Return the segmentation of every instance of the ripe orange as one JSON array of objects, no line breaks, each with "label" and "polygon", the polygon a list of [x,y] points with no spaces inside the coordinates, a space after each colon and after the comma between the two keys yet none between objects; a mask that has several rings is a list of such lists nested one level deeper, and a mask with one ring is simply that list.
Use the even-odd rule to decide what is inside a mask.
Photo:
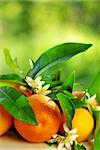
[{"label": "ripe orange", "polygon": [[0,105],[0,135],[2,135],[9,130],[12,125],[12,118],[10,114],[1,106],[3,105]]},{"label": "ripe orange", "polygon": [[75,112],[72,122],[72,128],[76,128],[79,136],[77,139],[78,142],[82,142],[88,139],[88,138],[92,132],[94,127],[94,120],[92,116],[87,109],[83,108],[79,108],[75,110]]},{"label": "ripe orange", "polygon": [[35,94],[29,97],[28,98],[29,102],[36,116],[38,123],[38,125],[31,125],[18,120],[14,119],[14,124],[16,129],[23,138],[30,142],[44,142],[51,138],[52,135],[56,134],[59,129],[60,125],[60,121],[61,117],[60,111],[58,107],[55,102],[48,97],[40,94]]},{"label": "ripe orange", "polygon": [[12,87],[21,92],[25,95],[28,96],[32,95],[32,91],[23,86],[22,86],[18,84],[13,84],[13,86]]}]

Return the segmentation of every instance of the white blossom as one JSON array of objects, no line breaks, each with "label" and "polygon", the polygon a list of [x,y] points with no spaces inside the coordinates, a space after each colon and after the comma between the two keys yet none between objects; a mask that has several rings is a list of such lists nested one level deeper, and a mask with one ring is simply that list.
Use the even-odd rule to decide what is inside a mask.
[{"label": "white blossom", "polygon": [[77,129],[75,129],[69,130],[69,129],[66,123],[64,123],[63,128],[64,126],[65,135],[63,136],[56,134],[52,136],[52,139],[48,140],[48,143],[53,143],[57,142],[58,144],[58,150],[72,150],[73,141],[75,141],[78,136],[77,131]]},{"label": "white blossom", "polygon": [[52,91],[48,90],[50,86],[49,84],[48,84],[44,86],[43,86],[45,83],[45,81],[41,81],[41,76],[39,76],[35,79],[34,80],[30,77],[26,76],[26,79],[25,80],[30,87],[32,87],[32,89],[34,92],[35,93],[44,94],[42,95],[47,95]]}]

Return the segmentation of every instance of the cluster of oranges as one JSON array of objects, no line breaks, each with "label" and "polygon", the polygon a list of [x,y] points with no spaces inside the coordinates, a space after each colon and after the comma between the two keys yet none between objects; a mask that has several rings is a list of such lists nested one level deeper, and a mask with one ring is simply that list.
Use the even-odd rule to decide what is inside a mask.
[{"label": "cluster of oranges", "polygon": [[[63,132],[63,123],[67,121],[64,115],[60,110],[58,106],[53,100],[46,96],[39,94],[34,94],[33,96],[30,90],[22,90],[20,91],[26,95],[28,100],[29,100],[29,104],[30,104],[36,116],[38,123],[38,125],[34,125],[28,124],[24,122],[18,120],[14,118],[0,105],[0,135],[2,135],[8,131],[14,122],[14,125],[19,134],[26,140],[30,142],[36,142],[36,143],[40,142],[44,142],[50,139],[52,135],[56,134],[59,130],[62,132]],[[72,122],[72,128],[77,128],[77,131],[79,136],[77,139],[78,142],[86,141],[92,132],[94,127],[94,121],[93,117],[87,109],[83,108],[79,108],[75,110],[75,113]],[[80,99],[83,95],[82,92],[76,92],[72,94],[76,96]],[[19,85],[12,86],[18,90],[19,90]]]}]

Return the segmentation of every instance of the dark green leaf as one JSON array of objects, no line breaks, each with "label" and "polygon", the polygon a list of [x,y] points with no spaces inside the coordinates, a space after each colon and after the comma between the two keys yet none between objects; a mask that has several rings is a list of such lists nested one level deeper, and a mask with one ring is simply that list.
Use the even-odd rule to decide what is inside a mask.
[{"label": "dark green leaf", "polygon": [[42,76],[42,80],[45,81],[45,84],[51,84],[52,82],[52,75],[50,74],[46,74]]},{"label": "dark green leaf", "polygon": [[12,83],[16,83],[20,84],[25,85],[25,83],[23,79],[24,78],[22,78],[16,74],[6,74],[4,75],[0,75],[0,82],[5,82]]},{"label": "dark green leaf", "polygon": [[23,72],[16,63],[16,61],[14,61],[14,58],[13,60],[8,49],[6,48],[2,49],[4,50],[4,54],[6,63],[10,66],[8,67],[10,67],[16,72],[22,75],[23,75]]},{"label": "dark green leaf", "polygon": [[72,102],[75,109],[77,108],[81,108],[86,106],[87,105],[84,101],[77,99],[73,99]]},{"label": "dark green leaf", "polygon": [[74,150],[86,150],[86,148],[81,144],[77,142],[74,142]]},{"label": "dark green leaf", "polygon": [[72,92],[74,83],[75,81],[75,72],[72,72],[63,83],[62,86],[63,91],[64,90],[68,90],[66,91]]},{"label": "dark green leaf", "polygon": [[72,119],[74,115],[74,108],[72,103],[68,97],[64,94],[63,93],[59,93],[58,92],[57,97],[60,103],[62,109],[67,119],[67,122],[70,129],[72,126],[71,121],[72,123]]},{"label": "dark green leaf", "polygon": [[42,74],[42,80],[45,81],[45,84],[50,84],[50,88],[52,88],[60,84],[61,84],[60,79],[60,71],[54,71],[49,73],[48,71]]},{"label": "dark green leaf", "polygon": [[97,95],[97,99],[100,105],[100,70],[99,70],[95,78],[90,85],[88,89],[88,93],[89,92],[91,96],[95,94]]},{"label": "dark green leaf", "polygon": [[35,125],[36,123],[37,125],[37,122],[33,111],[26,97],[21,93],[15,89],[14,88],[5,86],[6,87],[0,87],[0,104],[15,118],[24,122]]},{"label": "dark green leaf", "polygon": [[57,95],[58,92],[51,92],[48,96],[53,99],[57,99],[56,95]]},{"label": "dark green leaf", "polygon": [[35,61],[34,68],[28,73],[28,77],[29,76],[33,78],[36,76],[40,75],[41,74],[48,69],[53,66],[61,62],[69,59],[73,56],[81,52],[83,52],[88,49],[88,48],[92,46],[92,44],[88,44],[74,43],[63,43],[63,44],[56,46],[48,50],[40,56],[36,62]]}]

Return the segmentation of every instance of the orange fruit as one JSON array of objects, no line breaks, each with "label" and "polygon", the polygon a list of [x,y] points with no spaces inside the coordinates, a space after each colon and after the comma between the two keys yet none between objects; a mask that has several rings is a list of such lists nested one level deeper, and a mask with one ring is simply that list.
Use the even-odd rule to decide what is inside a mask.
[{"label": "orange fruit", "polygon": [[78,142],[82,142],[88,139],[88,138],[92,132],[94,127],[94,120],[92,116],[88,110],[84,108],[79,108],[75,110],[75,112],[74,116],[72,120],[72,128],[76,128],[77,130],[77,132],[79,136],[77,139]]},{"label": "orange fruit", "polygon": [[13,86],[12,87],[21,92],[25,95],[28,96],[32,95],[32,91],[23,86],[22,86],[18,84],[13,84]]},{"label": "orange fruit", "polygon": [[38,125],[34,125],[28,124],[24,122],[14,119],[14,124],[16,129],[23,138],[30,142],[36,142],[36,143],[40,142],[44,142],[51,138],[52,135],[56,134],[59,129],[60,125],[60,121],[61,117],[60,111],[56,103],[48,97],[40,94],[35,94],[29,97],[28,98],[29,102],[36,116],[38,123]]},{"label": "orange fruit", "polygon": [[12,117],[2,106],[1,104],[0,106],[0,135],[2,135],[8,131],[12,125]]}]

